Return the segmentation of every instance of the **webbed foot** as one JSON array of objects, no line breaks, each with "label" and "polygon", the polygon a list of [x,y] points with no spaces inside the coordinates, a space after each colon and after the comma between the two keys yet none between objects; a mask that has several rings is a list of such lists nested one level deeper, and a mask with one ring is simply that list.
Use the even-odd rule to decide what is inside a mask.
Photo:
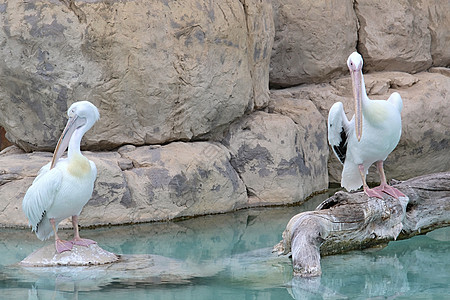
[{"label": "webbed foot", "polygon": [[375,188],[377,191],[383,192],[397,199],[401,197],[406,197],[406,195],[397,189],[387,184],[383,184]]},{"label": "webbed foot", "polygon": [[65,251],[71,251],[73,247],[73,243],[71,241],[67,241],[58,239],[59,240],[55,240],[55,246],[57,253],[61,253]]},{"label": "webbed foot", "polygon": [[370,197],[374,197],[378,198],[383,199],[383,194],[379,192],[378,192],[377,188],[369,189],[371,188],[364,188],[364,190],[365,194],[369,196]]}]

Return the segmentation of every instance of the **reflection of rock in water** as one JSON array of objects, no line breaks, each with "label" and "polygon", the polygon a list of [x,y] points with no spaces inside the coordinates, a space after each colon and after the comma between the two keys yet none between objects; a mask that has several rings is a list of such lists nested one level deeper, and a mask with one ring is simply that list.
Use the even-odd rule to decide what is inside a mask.
[{"label": "reflection of rock in water", "polygon": [[322,297],[328,299],[350,299],[354,297],[364,298],[373,297],[387,297],[402,294],[409,291],[409,287],[407,275],[404,267],[396,257],[374,257],[370,255],[358,254],[346,255],[328,257],[323,260],[323,269],[326,270],[321,277],[313,278],[294,278],[292,281],[292,294],[295,299],[310,299],[310,297]]},{"label": "reflection of rock in water", "polygon": [[[73,292],[77,294],[78,292],[99,290],[107,288],[121,288],[158,285],[182,285],[190,283],[193,278],[204,277],[211,277],[221,271],[221,267],[217,265],[200,265],[156,255],[121,255],[120,260],[114,263],[101,265],[85,266],[30,267],[16,265],[4,268],[1,277],[8,279],[12,286],[17,285],[17,282],[29,283],[29,289],[28,293],[31,299],[50,299],[52,294],[58,292]],[[13,298],[26,299],[25,288],[20,290],[10,291]],[[9,295],[8,290],[2,288],[2,295]]]},{"label": "reflection of rock in water", "polygon": [[344,295],[339,293],[321,284],[321,277],[312,277],[308,278],[298,277],[294,277],[291,282],[290,287],[287,289],[292,297],[297,300],[310,299],[349,299]]},{"label": "reflection of rock in water", "polygon": [[224,268],[224,272],[219,275],[221,280],[231,281],[234,286],[251,287],[257,289],[266,289],[272,287],[278,287],[283,285],[292,278],[291,270],[292,268],[290,261],[287,257],[280,257],[272,253],[271,252],[271,247],[267,248],[250,251],[232,256],[233,257],[216,262],[222,264]]},{"label": "reflection of rock in water", "polygon": [[[307,279],[303,278],[294,278],[291,283],[291,294],[296,299],[324,298],[329,299],[349,299],[384,298],[402,296],[408,298],[412,296],[427,299],[435,295],[448,295],[448,282],[450,282],[450,243],[434,241],[426,236],[419,236],[409,240],[399,241],[390,243],[388,247],[378,251],[352,252],[348,254],[324,257],[322,261],[323,275],[320,277]],[[437,231],[436,235],[442,237],[450,232],[449,228],[444,228],[442,233]]]}]

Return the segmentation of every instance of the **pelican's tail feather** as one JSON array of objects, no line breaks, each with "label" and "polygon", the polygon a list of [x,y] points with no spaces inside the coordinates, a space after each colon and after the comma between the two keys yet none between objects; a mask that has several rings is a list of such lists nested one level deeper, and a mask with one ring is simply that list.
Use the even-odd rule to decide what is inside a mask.
[{"label": "pelican's tail feather", "polygon": [[[35,231],[37,237],[41,240],[46,240],[52,236],[54,235],[54,234],[51,223],[47,217],[43,217],[40,223],[36,226]],[[56,226],[56,230],[58,227],[58,223]]]},{"label": "pelican's tail feather", "polygon": [[[341,185],[343,187],[348,191],[353,191],[359,189],[363,184],[363,182],[357,165],[352,163],[345,163],[344,166],[342,174]],[[365,173],[367,174],[367,170]]]}]

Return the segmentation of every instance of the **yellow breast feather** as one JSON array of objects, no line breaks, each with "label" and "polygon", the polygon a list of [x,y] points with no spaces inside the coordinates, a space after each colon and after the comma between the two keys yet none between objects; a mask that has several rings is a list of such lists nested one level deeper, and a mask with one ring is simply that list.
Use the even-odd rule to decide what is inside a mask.
[{"label": "yellow breast feather", "polygon": [[364,116],[370,123],[374,125],[382,123],[385,121],[388,115],[388,111],[386,107],[381,103],[380,103],[374,102],[376,103],[371,103],[368,110],[364,112]]},{"label": "yellow breast feather", "polygon": [[72,176],[81,178],[82,177],[87,176],[91,170],[91,167],[88,159],[85,157],[81,155],[77,155],[72,158],[67,168],[68,171]]}]

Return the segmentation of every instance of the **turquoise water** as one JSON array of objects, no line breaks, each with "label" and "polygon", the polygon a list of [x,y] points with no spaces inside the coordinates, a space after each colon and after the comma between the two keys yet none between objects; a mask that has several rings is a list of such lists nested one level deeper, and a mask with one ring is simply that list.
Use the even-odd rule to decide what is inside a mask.
[{"label": "turquoise water", "polygon": [[[81,231],[82,236],[96,240],[103,249],[129,257],[139,258],[141,262],[138,267],[131,270],[110,271],[93,267],[24,269],[15,265],[32,252],[49,242],[41,242],[31,232],[23,230],[1,229],[0,256],[0,299],[227,299],[435,299],[450,299],[450,226],[408,240],[392,242],[385,249],[373,249],[322,258],[323,277],[310,279],[292,278],[292,266],[289,257],[277,257],[271,254],[271,248],[280,241],[282,232],[290,218],[301,211],[314,209],[325,197],[316,197],[303,206],[244,210],[233,213],[201,217],[181,221],[95,229]],[[62,231],[61,236],[70,235],[72,231]]]}]

